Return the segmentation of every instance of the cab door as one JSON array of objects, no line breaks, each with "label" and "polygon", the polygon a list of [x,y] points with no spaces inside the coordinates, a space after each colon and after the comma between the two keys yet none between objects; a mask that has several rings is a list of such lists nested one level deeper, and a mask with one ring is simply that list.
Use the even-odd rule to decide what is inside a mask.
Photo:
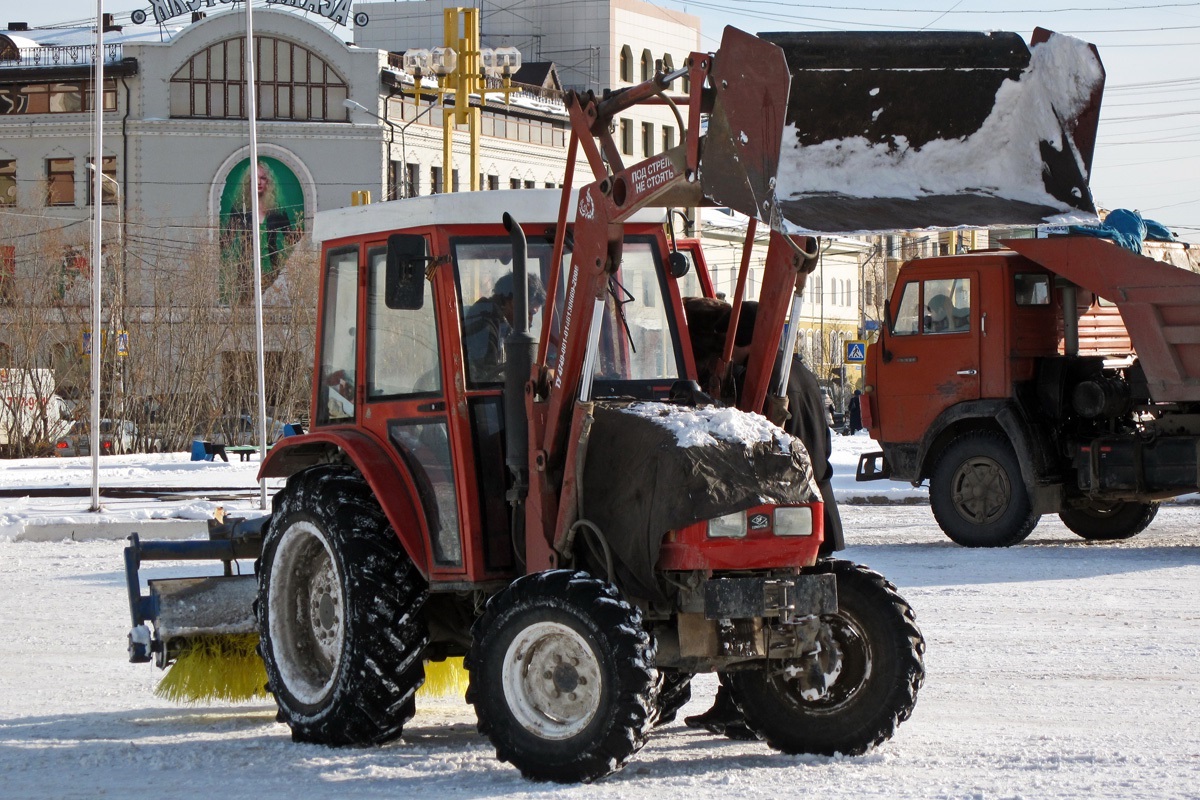
[{"label": "cab door", "polygon": [[891,310],[891,325],[885,332],[879,368],[876,424],[882,426],[884,439],[890,443],[917,442],[944,410],[958,403],[978,399],[980,395],[980,352],[979,275],[976,270],[923,269],[905,283],[903,272],[895,296],[899,298]]},{"label": "cab door", "polygon": [[[364,335],[361,425],[387,444],[413,477],[428,527],[431,581],[460,579],[465,571],[459,503],[460,482],[456,481],[442,356],[438,334],[438,311],[434,281],[419,280],[418,296],[398,300],[394,286],[389,294],[386,242],[368,244],[365,253],[365,290],[362,315]],[[418,244],[423,237],[410,235]],[[428,251],[428,239],[422,247]]]}]

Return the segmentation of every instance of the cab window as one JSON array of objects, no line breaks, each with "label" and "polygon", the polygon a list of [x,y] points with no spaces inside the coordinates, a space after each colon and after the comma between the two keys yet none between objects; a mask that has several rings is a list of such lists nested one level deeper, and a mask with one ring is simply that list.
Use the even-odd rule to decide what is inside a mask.
[{"label": "cab window", "polygon": [[424,393],[439,393],[442,387],[432,284],[424,280],[424,298],[420,308],[413,310],[389,308],[386,301],[386,248],[380,247],[368,250],[369,277],[367,318],[367,399],[372,400]]},{"label": "cab window", "polygon": [[330,251],[327,256],[324,289],[324,315],[322,332],[317,419],[320,424],[353,421],[355,415],[354,398],[357,310],[358,264],[358,247],[346,247]]}]

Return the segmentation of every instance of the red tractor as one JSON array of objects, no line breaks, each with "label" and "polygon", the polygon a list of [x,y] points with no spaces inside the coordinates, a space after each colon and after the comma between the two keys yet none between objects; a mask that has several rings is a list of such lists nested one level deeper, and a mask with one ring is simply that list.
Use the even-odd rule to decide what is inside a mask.
[{"label": "red tractor", "polygon": [[[267,520],[225,527],[200,557],[258,557],[256,578],[207,578],[188,586],[189,602],[206,593],[229,599],[251,581],[257,630],[271,690],[295,739],[337,745],[380,743],[401,736],[428,661],[463,655],[470,674],[468,699],[499,756],[536,780],[591,781],[621,768],[687,699],[692,674],[720,671],[754,733],[787,753],[859,754],[886,740],[910,714],[924,675],[924,643],[909,606],[879,573],[831,556],[823,540],[822,507],[803,445],[754,411],[776,407],[788,378],[773,369],[788,314],[814,264],[815,239],[785,235],[774,191],[790,78],[781,48],[729,28],[718,54],[694,53],[685,69],[605,97],[570,95],[572,134],[567,175],[581,150],[596,179],[579,190],[440,195],[321,213],[315,224],[323,265],[311,432],[276,443],[260,475],[287,478]],[[682,299],[713,292],[698,248],[680,252],[664,229],[664,209],[718,203],[765,220],[772,228],[757,325],[738,408],[720,407],[700,389]],[[668,102],[667,87],[687,73],[691,82],[688,134],[681,146],[626,168],[610,132],[617,115],[641,101]],[[139,596],[138,562],[180,552],[135,542],[130,557],[133,658],[168,664],[196,626],[163,626],[161,616],[178,608],[179,587],[152,581],[150,598]]]}]

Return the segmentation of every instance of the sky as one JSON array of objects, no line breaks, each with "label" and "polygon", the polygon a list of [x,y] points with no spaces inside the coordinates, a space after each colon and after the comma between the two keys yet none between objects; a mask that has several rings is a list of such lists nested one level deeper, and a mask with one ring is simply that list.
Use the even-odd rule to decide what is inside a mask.
[{"label": "sky", "polygon": [[[709,2],[657,1],[662,8],[695,14],[702,19],[702,48],[714,50],[727,23],[752,32],[795,30],[1008,30],[1026,37],[1038,26],[1096,43],[1108,73],[1091,185],[1097,205],[1106,208],[1128,207],[1162,223],[1187,240],[1200,243],[1200,2],[1164,2],[1137,0],[1125,5],[1111,0],[1084,3],[1080,0],[904,0],[850,0],[845,3],[800,4],[786,0],[724,0]],[[18,10],[17,0],[4,0],[3,22],[20,20],[38,26],[95,18],[97,0],[54,0]],[[133,9],[150,9],[148,0],[104,0],[104,11],[125,18]],[[483,0],[485,24],[487,7],[498,0]]]}]

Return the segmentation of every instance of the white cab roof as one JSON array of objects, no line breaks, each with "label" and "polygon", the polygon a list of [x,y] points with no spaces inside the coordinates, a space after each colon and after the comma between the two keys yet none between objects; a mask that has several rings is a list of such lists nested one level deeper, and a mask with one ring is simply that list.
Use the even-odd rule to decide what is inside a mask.
[{"label": "white cab roof", "polygon": [[[314,218],[313,237],[316,242],[437,225],[501,224],[503,212],[508,211],[521,225],[536,224],[550,225],[557,221],[561,192],[556,189],[519,189],[511,190],[448,193],[321,211]],[[667,209],[655,207],[640,210],[628,221],[644,223],[665,223]],[[568,221],[573,223],[577,204],[574,200],[568,211]]]}]

